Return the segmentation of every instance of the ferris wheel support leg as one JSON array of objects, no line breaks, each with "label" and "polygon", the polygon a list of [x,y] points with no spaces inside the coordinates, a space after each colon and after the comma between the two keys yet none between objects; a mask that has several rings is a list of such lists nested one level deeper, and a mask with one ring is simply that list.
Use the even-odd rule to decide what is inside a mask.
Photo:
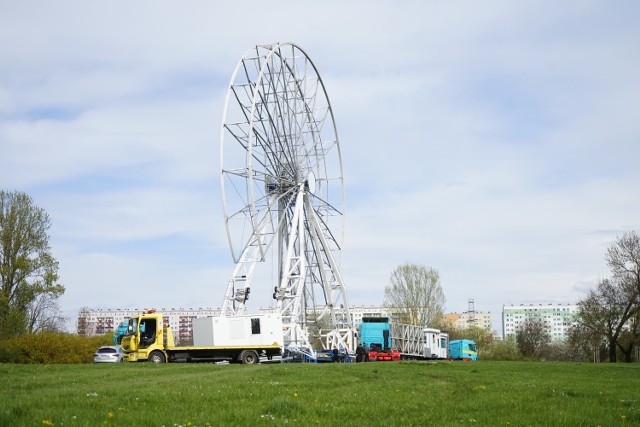
[{"label": "ferris wheel support leg", "polygon": [[252,235],[236,264],[233,275],[228,284],[220,316],[229,316],[241,314],[245,312],[245,304],[248,298],[250,290],[250,286],[257,263],[263,259],[263,248],[265,244],[263,234],[266,227],[268,217],[266,216],[261,220],[257,229]]},{"label": "ferris wheel support leg", "polygon": [[287,252],[278,294],[282,296],[277,302],[277,310],[282,314],[283,320],[284,335],[288,338],[288,345],[297,348],[306,348],[311,354],[313,351],[305,325],[306,321],[306,312],[303,303],[303,295],[306,276],[306,265],[304,239],[304,186],[301,185],[297,194],[294,212],[291,222],[291,231],[288,242]]},{"label": "ferris wheel support leg", "polygon": [[[348,300],[344,284],[339,267],[332,255],[331,250],[323,233],[318,219],[314,213],[314,209],[307,209],[308,215],[308,220],[312,227],[312,236],[321,246],[324,254],[330,271],[334,278],[331,284],[326,277],[326,273],[324,272],[323,286],[327,295],[330,295],[331,306],[335,308],[335,303],[341,299],[342,301],[345,319],[343,323],[350,327],[352,326],[352,320],[349,307]],[[308,205],[311,202],[307,201]]]}]

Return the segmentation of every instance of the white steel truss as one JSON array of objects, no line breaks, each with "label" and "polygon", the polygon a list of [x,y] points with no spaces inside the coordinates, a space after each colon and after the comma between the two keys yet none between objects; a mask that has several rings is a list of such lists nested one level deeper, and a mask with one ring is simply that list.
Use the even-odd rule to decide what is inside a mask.
[{"label": "white steel truss", "polygon": [[270,258],[278,265],[277,279],[271,284],[277,312],[282,314],[286,346],[314,357],[314,346],[337,347],[353,351],[356,344],[347,297],[338,262],[341,251],[342,228],[344,223],[344,193],[341,156],[332,110],[322,81],[315,66],[303,50],[293,43],[257,46],[247,51],[235,69],[227,95],[221,139],[221,185],[227,235],[236,266],[227,286],[221,316],[232,316],[244,313],[258,264]]}]

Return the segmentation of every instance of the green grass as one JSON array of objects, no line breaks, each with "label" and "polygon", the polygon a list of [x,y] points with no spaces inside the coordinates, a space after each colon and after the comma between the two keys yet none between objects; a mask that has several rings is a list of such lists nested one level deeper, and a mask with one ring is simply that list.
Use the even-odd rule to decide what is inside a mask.
[{"label": "green grass", "polygon": [[316,364],[234,365],[197,364],[39,365],[0,364],[0,425],[23,426],[61,425],[68,426],[204,426],[251,425],[414,426],[468,425],[507,426],[591,426],[640,425],[640,364],[585,364],[483,361],[474,363],[387,362],[359,364]]}]

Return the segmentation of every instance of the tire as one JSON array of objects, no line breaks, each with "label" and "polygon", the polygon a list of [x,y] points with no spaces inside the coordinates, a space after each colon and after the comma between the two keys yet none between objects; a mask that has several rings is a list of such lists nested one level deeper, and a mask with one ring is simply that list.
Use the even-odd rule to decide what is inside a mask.
[{"label": "tire", "polygon": [[259,358],[258,354],[254,351],[250,350],[246,350],[241,353],[239,357],[239,361],[244,364],[256,364],[259,362]]},{"label": "tire", "polygon": [[165,355],[162,352],[158,351],[154,351],[148,356],[148,361],[154,363],[165,363],[166,359]]}]

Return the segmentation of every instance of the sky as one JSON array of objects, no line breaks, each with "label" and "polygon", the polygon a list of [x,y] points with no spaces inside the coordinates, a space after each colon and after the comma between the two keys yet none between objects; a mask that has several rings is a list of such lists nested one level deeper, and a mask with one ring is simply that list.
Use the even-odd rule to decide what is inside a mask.
[{"label": "sky", "polygon": [[[347,209],[341,270],[351,306],[381,305],[393,268],[409,262],[439,270],[448,312],[465,312],[472,298],[476,311],[491,312],[499,333],[502,305],[519,304],[575,303],[609,271],[604,258],[607,247],[624,231],[640,230],[640,25],[640,4],[634,1],[430,1],[220,2],[116,1],[105,3],[77,1],[27,2],[0,2],[0,189],[27,192],[51,217],[50,243],[66,292],[59,302],[72,332],[79,308],[220,307],[234,266],[227,243],[219,185],[220,133],[225,97],[232,72],[245,51],[258,44],[293,42],[302,47],[317,67],[331,101],[341,146]],[[253,285],[249,310],[270,305],[272,286]]]}]

